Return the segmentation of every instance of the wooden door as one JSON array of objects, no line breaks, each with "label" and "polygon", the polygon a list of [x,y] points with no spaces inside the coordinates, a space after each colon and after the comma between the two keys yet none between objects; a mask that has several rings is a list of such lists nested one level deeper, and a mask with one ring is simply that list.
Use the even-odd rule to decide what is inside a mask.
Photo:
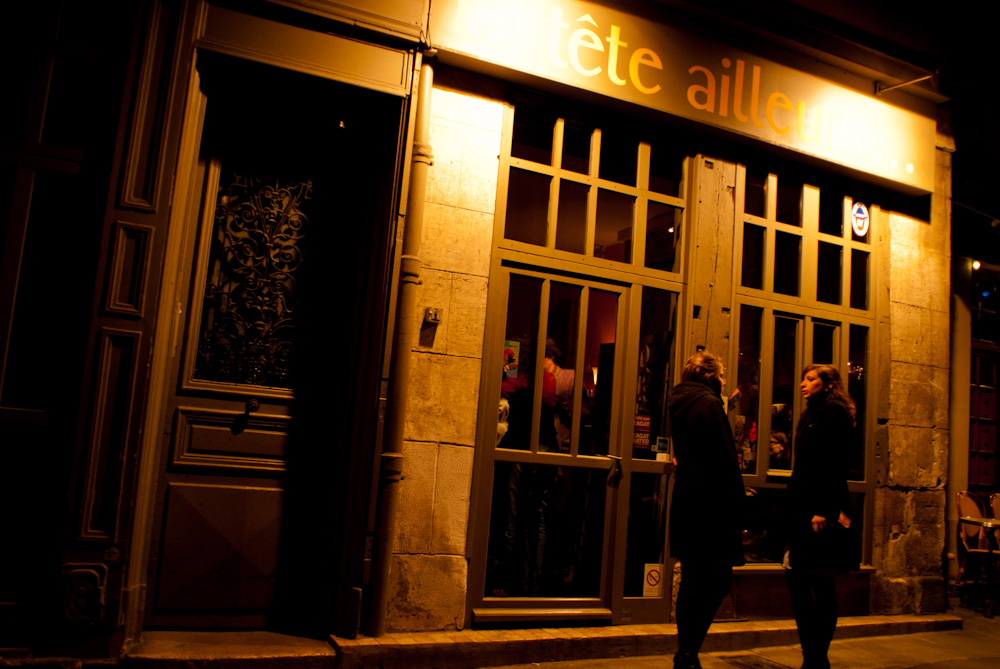
[{"label": "wooden door", "polygon": [[197,171],[200,193],[187,234],[188,266],[179,273],[189,287],[187,304],[179,304],[171,389],[167,400],[148,575],[147,626],[276,627],[283,611],[294,611],[316,629],[336,627],[353,589],[362,585],[364,536],[378,409],[378,392],[391,240],[391,208],[402,105],[398,99],[267,67],[204,54],[200,57],[201,87],[208,100]]}]

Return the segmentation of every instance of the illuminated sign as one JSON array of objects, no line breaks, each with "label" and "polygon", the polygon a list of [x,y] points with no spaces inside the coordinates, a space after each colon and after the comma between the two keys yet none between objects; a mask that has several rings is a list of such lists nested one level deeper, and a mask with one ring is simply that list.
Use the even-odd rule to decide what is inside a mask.
[{"label": "illuminated sign", "polygon": [[854,203],[852,210],[852,229],[855,235],[859,237],[863,237],[868,233],[870,221],[869,212],[866,206],[861,203]]},{"label": "illuminated sign", "polygon": [[571,0],[433,0],[428,41],[441,51],[460,54],[732,131],[876,175],[929,193],[933,188],[936,120],[817,77],[699,37],[594,3]]}]

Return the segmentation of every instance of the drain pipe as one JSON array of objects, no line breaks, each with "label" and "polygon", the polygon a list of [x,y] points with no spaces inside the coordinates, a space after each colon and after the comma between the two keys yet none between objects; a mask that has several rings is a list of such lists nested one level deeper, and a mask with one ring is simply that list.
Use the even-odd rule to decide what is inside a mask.
[{"label": "drain pipe", "polygon": [[425,60],[435,52],[427,51],[419,75],[419,85],[410,174],[402,243],[399,283],[387,394],[386,426],[382,449],[371,570],[370,597],[365,634],[375,637],[385,634],[389,587],[389,577],[394,545],[397,510],[403,471],[402,449],[410,373],[411,350],[416,332],[414,312],[420,277],[421,262],[418,256],[420,250],[428,168],[432,163],[432,151],[429,143],[430,105],[433,80],[433,67]]}]

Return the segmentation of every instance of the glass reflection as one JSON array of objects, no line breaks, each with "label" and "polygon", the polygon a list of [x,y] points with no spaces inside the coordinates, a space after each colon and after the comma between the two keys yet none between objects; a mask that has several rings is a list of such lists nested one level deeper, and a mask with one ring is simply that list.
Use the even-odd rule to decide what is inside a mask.
[{"label": "glass reflection", "polygon": [[754,490],[754,494],[747,497],[747,523],[743,538],[745,559],[748,563],[781,562],[785,548],[785,538],[783,530],[782,506],[784,502],[785,488],[760,488]]},{"label": "glass reflection", "polygon": [[546,240],[550,177],[540,174],[512,167],[509,174],[508,193],[505,226],[505,238],[545,247]]},{"label": "glass reflection", "polygon": [[[551,376],[554,396],[554,421],[558,451],[570,453],[574,424],[574,408],[577,332],[580,312],[582,288],[577,285],[553,282],[550,291],[548,323],[548,334],[545,348],[544,369],[547,378]],[[582,409],[589,415],[589,407],[585,401]]]},{"label": "glass reflection", "polygon": [[847,389],[856,406],[856,424],[849,450],[849,480],[864,480],[866,406],[867,402],[868,348],[868,327],[851,324],[850,331]]},{"label": "glass reflection", "polygon": [[639,336],[639,356],[636,393],[635,422],[632,457],[638,459],[656,459],[657,453],[664,452],[664,460],[670,449],[667,434],[667,420],[666,401],[673,375],[673,355],[678,297],[676,293],[644,286],[642,297],[642,309]]},{"label": "glass reflection", "polygon": [[741,281],[742,286],[758,289],[764,289],[764,253],[766,233],[766,228],[748,223],[744,223],[743,247]]},{"label": "glass reflection", "polygon": [[775,321],[774,350],[774,368],[772,378],[772,391],[771,424],[769,439],[769,470],[790,470],[792,461],[793,423],[795,393],[799,388],[796,364],[797,338],[797,321],[793,319],[777,317]]},{"label": "glass reflection", "polygon": [[570,118],[566,118],[564,124],[562,168],[583,174],[589,174],[590,168],[590,158],[592,137],[595,127],[592,123]]},{"label": "glass reflection", "polygon": [[579,453],[590,455],[607,455],[609,451],[616,336],[618,294],[590,289],[587,325],[584,370],[591,370],[592,376],[589,380],[585,374],[584,382],[592,401],[587,430],[580,440]]},{"label": "glass reflection", "polygon": [[559,194],[558,215],[555,245],[557,249],[582,254],[586,252],[586,219],[589,190],[588,186],[564,179],[559,183]]},{"label": "glass reflection", "polygon": [[812,362],[820,364],[834,364],[834,359],[835,341],[837,330],[837,326],[815,321],[813,323],[813,349]]},{"label": "glass reflection", "polygon": [[639,139],[621,125],[607,124],[602,129],[599,175],[601,179],[632,186],[636,185]]},{"label": "glass reflection", "polygon": [[759,414],[759,392],[761,357],[761,328],[763,309],[742,304],[740,316],[739,357],[737,376],[737,390],[729,397],[735,414],[733,427],[738,459],[743,473],[750,474],[756,473],[757,437]]},{"label": "glass reflection", "polygon": [[817,288],[817,300],[828,303],[837,305],[841,304],[843,255],[841,246],[818,241],[816,278]]},{"label": "glass reflection", "polygon": [[776,231],[775,240],[774,292],[798,297],[799,292],[801,253],[801,237],[781,231]]},{"label": "glass reflection", "polygon": [[868,297],[869,253],[858,249],[851,249],[851,282],[850,305],[852,308],[864,310],[868,308]]},{"label": "glass reflection", "polygon": [[614,191],[599,189],[597,202],[594,257],[628,263],[631,262],[631,255],[635,198]]},{"label": "glass reflection", "polygon": [[518,107],[515,113],[511,152],[512,156],[547,165],[551,165],[552,159],[553,130],[555,125],[556,117],[554,111],[525,104]]},{"label": "glass reflection", "polygon": [[656,269],[671,272],[679,272],[679,245],[681,226],[683,215],[683,209],[649,200],[647,210],[645,264],[647,268]]},{"label": "glass reflection", "polygon": [[521,463],[497,462],[495,467],[485,586],[485,597],[597,597],[600,593],[605,496],[607,488],[607,470]]},{"label": "glass reflection", "polygon": [[[649,473],[633,473],[631,480],[627,536],[624,597],[639,597],[644,595],[645,575],[645,566],[651,564],[660,565],[661,571],[665,561],[665,542],[668,476]],[[663,586],[661,580],[661,595]]]},{"label": "glass reflection", "polygon": [[[541,298],[542,280],[518,275],[511,275],[509,287],[507,321],[503,355],[503,374],[501,384],[500,417],[498,428],[498,446],[502,448],[525,450],[531,450],[531,427],[535,404],[534,400],[535,344]],[[552,415],[554,404],[551,386],[547,391],[544,382],[542,407],[543,415],[541,434],[538,441],[540,450],[555,450],[556,444]],[[544,429],[547,414],[549,429]]]}]

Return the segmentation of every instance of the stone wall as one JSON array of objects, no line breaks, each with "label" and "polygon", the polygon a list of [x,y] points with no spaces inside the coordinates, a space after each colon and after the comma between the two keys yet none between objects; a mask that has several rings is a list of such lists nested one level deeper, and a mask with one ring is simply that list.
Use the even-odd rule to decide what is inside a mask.
[{"label": "stone wall", "polygon": [[889,214],[890,234],[888,293],[889,325],[882,329],[889,346],[882,345],[882,370],[888,370],[888,403],[880,399],[873,537],[873,562],[878,571],[872,589],[872,611],[880,613],[919,613],[945,610],[947,604],[942,566],[945,537],[945,517],[949,438],[950,318],[950,151],[938,150],[937,191],[933,196],[930,223],[898,214]]},{"label": "stone wall", "polygon": [[418,342],[414,342],[410,388],[403,449],[405,460],[395,552],[391,568],[392,590],[386,627],[392,631],[462,629],[465,616],[467,571],[466,546],[486,309],[503,110],[497,91],[488,90],[489,82],[449,79],[449,72],[438,72],[433,93],[431,126],[432,166],[429,170],[422,247],[421,285],[414,318],[422,323],[425,307],[441,309],[441,320],[438,326],[421,327]]}]

